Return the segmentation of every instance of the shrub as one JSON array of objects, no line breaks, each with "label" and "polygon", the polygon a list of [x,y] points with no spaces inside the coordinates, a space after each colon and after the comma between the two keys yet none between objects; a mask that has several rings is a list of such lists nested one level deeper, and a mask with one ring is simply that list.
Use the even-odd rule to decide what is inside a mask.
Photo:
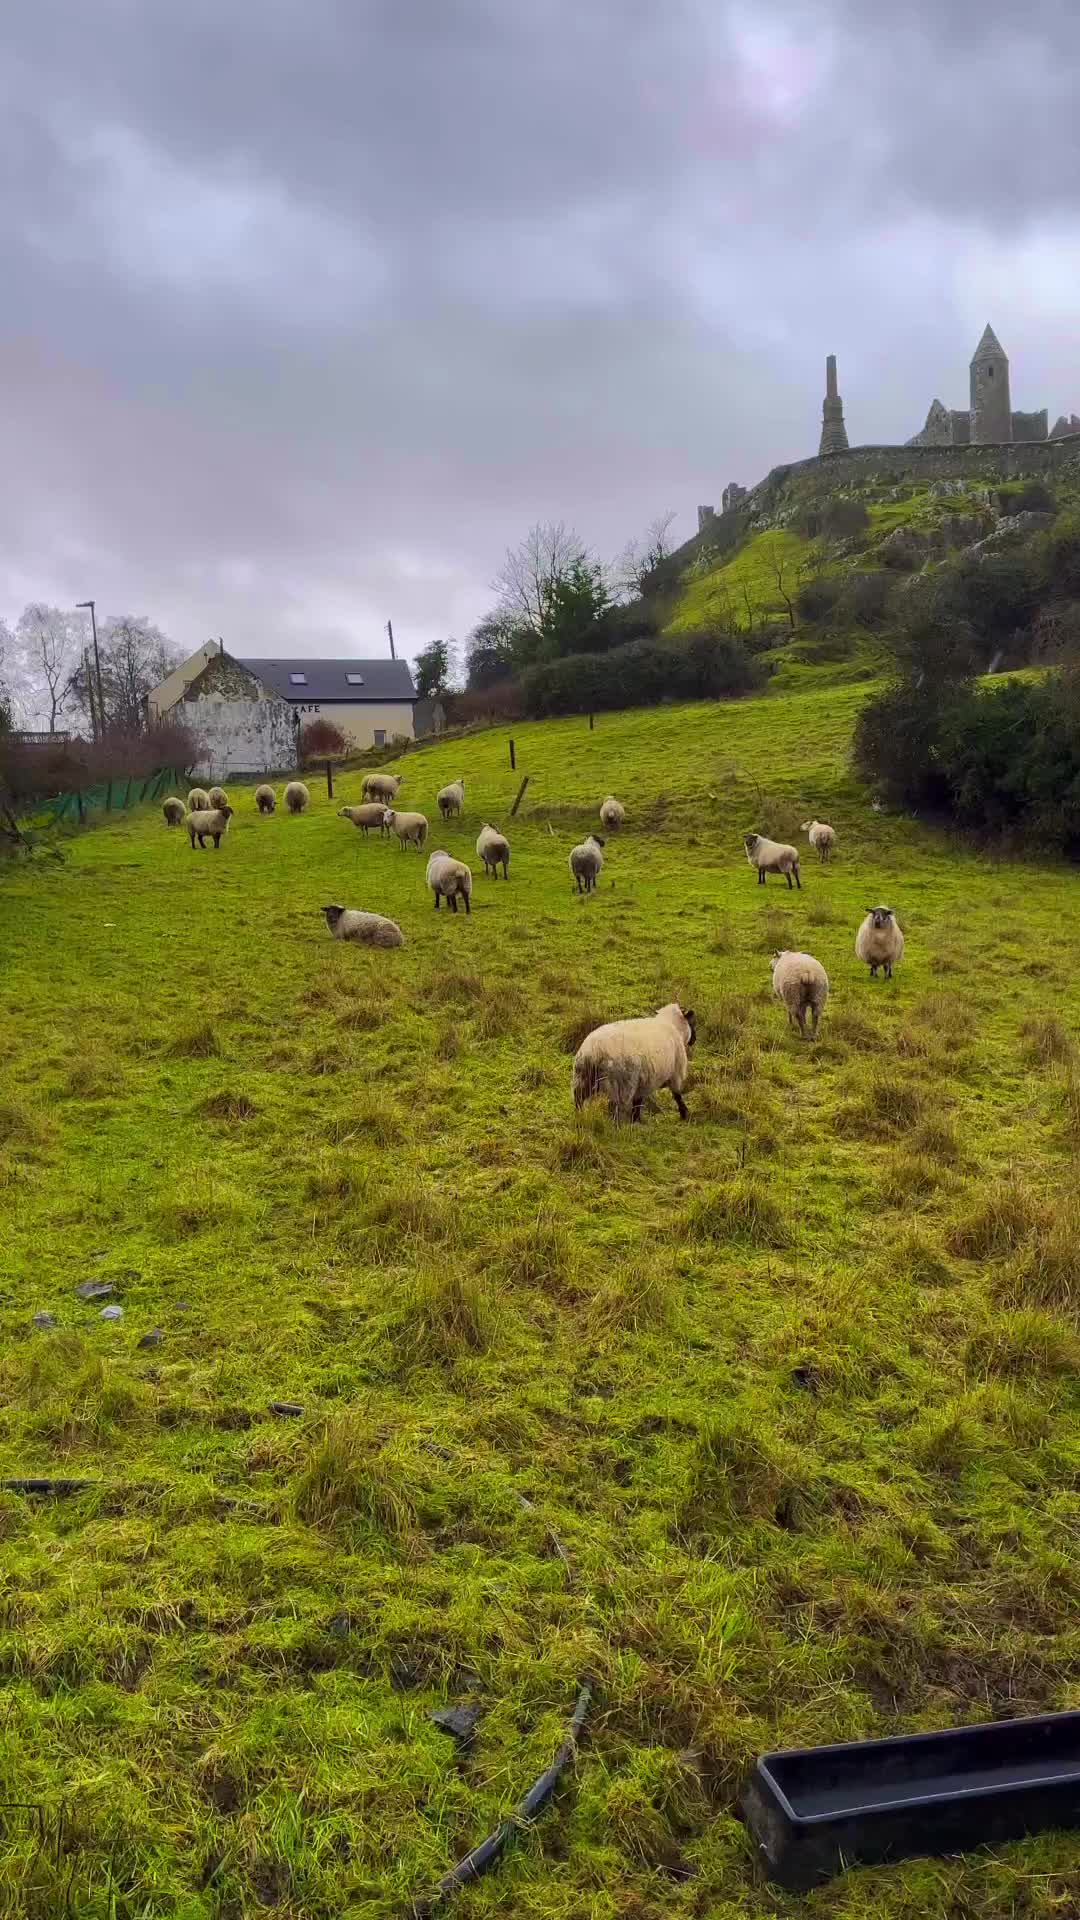
[{"label": "shrub", "polygon": [[605,653],[583,653],[532,666],[521,679],[526,712],[535,717],[647,705],[663,699],[682,700],[730,697],[751,691],[763,683],[763,675],[740,639],[730,634],[706,630],[670,638],[636,641]]},{"label": "shrub", "polygon": [[841,598],[843,589],[841,581],[833,577],[822,577],[805,582],[798,590],[795,601],[797,615],[801,622],[819,622],[828,618],[835,610]]},{"label": "shrub", "polygon": [[883,625],[889,612],[893,595],[893,581],[884,570],[850,576],[845,586],[839,609],[840,615],[854,624],[875,630]]},{"label": "shrub", "polygon": [[347,741],[342,731],[332,720],[320,716],[306,723],[301,730],[299,738],[299,750],[301,762],[305,765],[344,755],[347,748]]}]

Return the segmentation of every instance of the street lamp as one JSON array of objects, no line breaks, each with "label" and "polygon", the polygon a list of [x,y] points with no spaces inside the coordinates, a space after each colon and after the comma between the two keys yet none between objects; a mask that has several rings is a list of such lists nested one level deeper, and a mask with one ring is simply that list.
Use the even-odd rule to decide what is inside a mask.
[{"label": "street lamp", "polygon": [[[82,610],[89,609],[91,616],[97,692],[98,726],[100,736],[104,738],[105,724],[102,681],[94,599],[81,603],[76,603],[77,609]],[[91,709],[94,704],[91,699]]]}]

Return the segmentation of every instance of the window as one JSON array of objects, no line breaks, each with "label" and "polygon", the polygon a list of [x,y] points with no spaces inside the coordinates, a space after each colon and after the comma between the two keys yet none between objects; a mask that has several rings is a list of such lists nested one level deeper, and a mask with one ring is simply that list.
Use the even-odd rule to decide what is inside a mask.
[{"label": "window", "polygon": [[386,736],[385,729],[377,728],[374,731],[374,746],[379,747],[385,746],[386,741]]},{"label": "window", "polygon": [[364,677],[360,673],[348,672],[346,675],[347,684],[355,686],[362,686],[364,683]]},{"label": "window", "polygon": [[307,683],[307,677],[305,672],[290,672],[289,677],[290,684],[298,686],[305,686]]},{"label": "window", "polygon": [[987,375],[988,379],[992,380],[994,376],[994,369],[992,365],[987,368]]}]

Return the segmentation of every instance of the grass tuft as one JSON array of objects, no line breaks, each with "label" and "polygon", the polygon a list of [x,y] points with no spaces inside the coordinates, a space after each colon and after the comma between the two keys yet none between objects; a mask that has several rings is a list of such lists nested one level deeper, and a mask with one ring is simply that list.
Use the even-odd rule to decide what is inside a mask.
[{"label": "grass tuft", "polygon": [[1045,1205],[1021,1179],[1015,1177],[1002,1182],[987,1183],[974,1203],[949,1229],[946,1243],[950,1252],[962,1258],[973,1260],[1001,1257],[1016,1252],[1042,1223],[1045,1216]]},{"label": "grass tuft", "polygon": [[305,1524],[325,1530],[349,1524],[392,1541],[401,1540],[416,1522],[415,1496],[400,1464],[355,1416],[345,1415],[328,1422],[312,1447],[293,1487],[293,1509]]},{"label": "grass tuft", "polygon": [[1025,1063],[1034,1068],[1071,1064],[1076,1062],[1076,1048],[1072,1037],[1060,1019],[1054,1014],[1030,1017],[1021,1024],[1022,1052]]},{"label": "grass tuft", "polygon": [[178,1058],[205,1059],[221,1056],[221,1047],[213,1028],[209,1022],[203,1022],[178,1034],[171,1043],[168,1050],[171,1057]]},{"label": "grass tuft", "polygon": [[771,1190],[772,1182],[767,1178],[740,1176],[714,1188],[692,1203],[682,1218],[681,1232],[689,1238],[705,1241],[743,1241],[753,1246],[778,1249],[791,1245],[792,1235],[782,1207]]},{"label": "grass tuft", "polygon": [[396,1356],[408,1364],[447,1363],[466,1355],[488,1353],[498,1333],[498,1316],[482,1279],[462,1268],[423,1267],[413,1271],[397,1295],[389,1336]]}]

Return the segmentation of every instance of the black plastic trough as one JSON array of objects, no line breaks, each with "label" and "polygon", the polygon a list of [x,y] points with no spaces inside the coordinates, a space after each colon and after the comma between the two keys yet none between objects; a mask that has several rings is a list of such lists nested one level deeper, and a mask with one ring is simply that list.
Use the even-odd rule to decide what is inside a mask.
[{"label": "black plastic trough", "polygon": [[878,1863],[919,1855],[959,1852],[1048,1829],[1080,1826],[1080,1712],[1069,1712],[940,1732],[775,1753],[759,1758],[742,1794],[742,1811],[769,1877],[791,1890],[804,1891],[851,1865]]}]

